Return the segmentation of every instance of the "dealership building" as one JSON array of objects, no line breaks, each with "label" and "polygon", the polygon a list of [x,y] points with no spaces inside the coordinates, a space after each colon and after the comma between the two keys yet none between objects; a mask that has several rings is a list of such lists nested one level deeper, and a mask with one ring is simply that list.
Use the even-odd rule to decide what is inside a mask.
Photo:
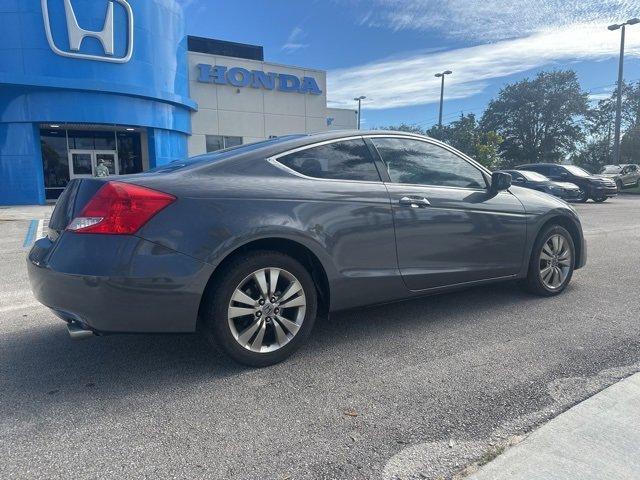
[{"label": "dealership building", "polygon": [[281,135],[357,127],[357,111],[327,108],[326,72],[319,70],[264,62],[262,47],[204,38],[186,36],[182,7],[174,0],[1,0],[0,5],[0,30],[4,39],[0,48],[0,204],[40,204],[56,200],[70,179],[94,176],[99,165],[107,166],[110,176],[137,173],[182,158]]}]

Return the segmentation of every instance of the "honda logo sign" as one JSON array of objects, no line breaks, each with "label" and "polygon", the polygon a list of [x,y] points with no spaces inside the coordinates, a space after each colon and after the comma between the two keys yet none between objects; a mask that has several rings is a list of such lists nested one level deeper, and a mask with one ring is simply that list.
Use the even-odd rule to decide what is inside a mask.
[{"label": "honda logo sign", "polygon": [[[134,35],[134,20],[132,7],[127,0],[109,0],[107,7],[103,29],[99,31],[93,31],[84,29],[79,25],[75,10],[70,0],[64,0],[64,6],[69,45],[69,50],[64,50],[57,45],[53,34],[49,9],[49,0],[41,0],[46,35],[51,49],[57,54],[65,57],[108,62],[117,63],[126,63],[130,61],[133,53]],[[125,10],[127,21],[127,46],[125,56],[115,56],[115,49],[114,3],[121,5]],[[82,53],[81,49],[83,42],[86,37],[91,37],[100,41],[105,55]]]}]

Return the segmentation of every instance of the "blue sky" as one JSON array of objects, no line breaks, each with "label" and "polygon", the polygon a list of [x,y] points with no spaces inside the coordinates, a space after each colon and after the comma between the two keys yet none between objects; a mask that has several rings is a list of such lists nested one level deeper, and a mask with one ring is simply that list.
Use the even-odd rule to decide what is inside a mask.
[{"label": "blue sky", "polygon": [[[260,45],[264,45],[266,61],[327,70],[329,106],[354,108],[353,98],[362,94],[368,97],[363,106],[363,127],[376,127],[406,123],[430,126],[438,120],[439,80],[433,76],[438,70],[451,69],[455,73],[447,79],[444,118],[449,123],[463,111],[481,115],[488,102],[505,84],[530,76],[543,69],[572,68],[578,72],[583,88],[591,92],[594,100],[613,90],[617,75],[617,62],[620,34],[606,30],[606,25],[640,15],[640,3],[636,0],[272,0],[246,0],[239,2],[200,0],[180,0],[185,6],[189,34]],[[626,80],[640,80],[640,25],[627,29]]]}]

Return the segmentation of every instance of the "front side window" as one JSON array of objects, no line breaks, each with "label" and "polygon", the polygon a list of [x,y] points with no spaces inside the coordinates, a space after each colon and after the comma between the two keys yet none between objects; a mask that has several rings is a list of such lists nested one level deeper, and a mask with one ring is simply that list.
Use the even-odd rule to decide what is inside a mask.
[{"label": "front side window", "polygon": [[277,161],[289,168],[305,176],[324,179],[352,180],[363,181],[380,181],[379,175],[367,146],[362,139],[355,139],[331,143],[311,148],[280,157]]},{"label": "front side window", "polygon": [[562,177],[564,173],[566,177],[567,171],[561,167],[557,166],[550,166],[549,169],[549,174],[551,178],[559,179],[562,178]]},{"label": "front side window", "polygon": [[397,183],[468,188],[486,188],[486,179],[480,170],[462,158],[440,146],[418,140],[394,138],[375,138],[371,139],[386,165],[391,181]]}]

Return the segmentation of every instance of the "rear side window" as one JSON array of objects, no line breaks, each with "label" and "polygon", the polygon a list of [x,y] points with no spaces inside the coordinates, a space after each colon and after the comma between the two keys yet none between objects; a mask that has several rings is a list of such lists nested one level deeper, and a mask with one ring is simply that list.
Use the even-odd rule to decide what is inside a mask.
[{"label": "rear side window", "polygon": [[469,162],[440,146],[424,141],[395,138],[374,138],[372,140],[386,165],[391,181],[396,183],[469,188],[486,188],[486,181],[481,171]]},{"label": "rear side window", "polygon": [[355,139],[331,143],[307,149],[278,158],[278,162],[299,173],[309,177],[328,179],[368,181],[380,181],[379,175],[367,146],[362,139]]}]

